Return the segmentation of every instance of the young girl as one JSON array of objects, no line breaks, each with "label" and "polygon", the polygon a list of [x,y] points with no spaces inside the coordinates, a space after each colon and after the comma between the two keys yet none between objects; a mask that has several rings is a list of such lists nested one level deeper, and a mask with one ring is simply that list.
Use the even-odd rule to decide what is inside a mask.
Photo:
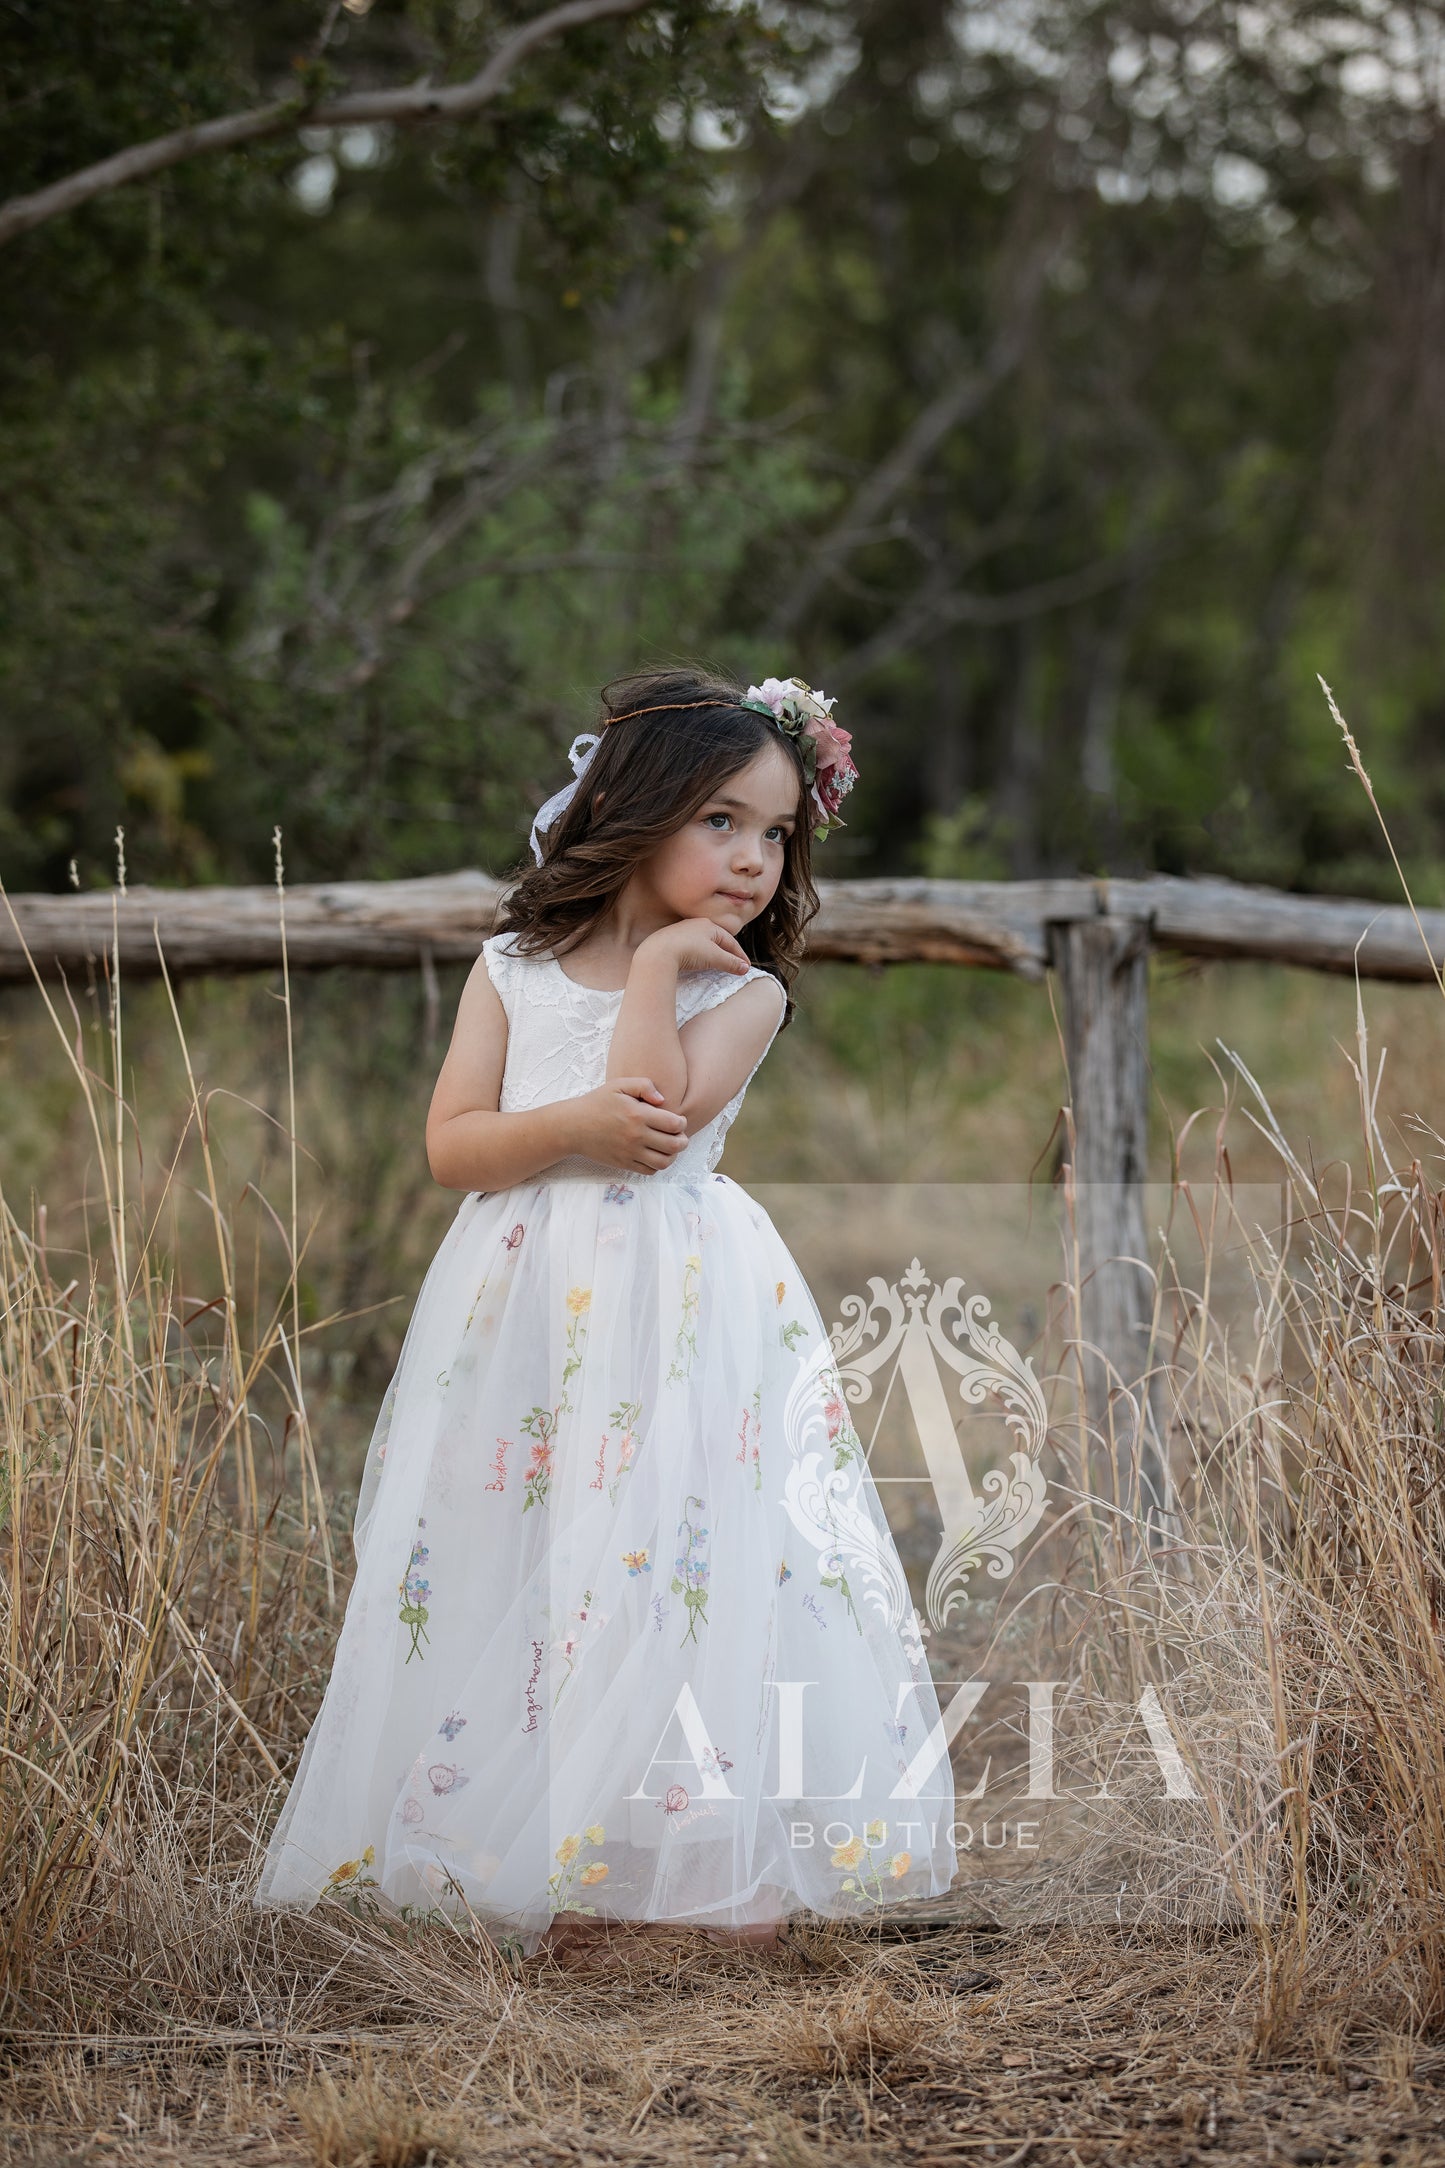
[{"label": "young girl", "polygon": [[688,1924],[765,1941],[800,1907],[833,1917],[947,1892],[955,1872],[952,1776],[915,1610],[842,1393],[827,1332],[795,1262],[766,1214],[714,1164],[752,1076],[789,1012],[806,920],[819,908],[809,858],[856,774],[829,702],[792,679],[746,690],[679,670],[609,686],[599,731],[573,741],[574,782],[540,809],[532,855],[466,985],[426,1126],[429,1163],[439,1183],[468,1193],[428,1272],[368,1451],[355,1519],[356,1574],[327,1690],[268,1849],[254,1902],[306,1909],[326,1895],[469,1918],[528,1957],[584,1922]]}]

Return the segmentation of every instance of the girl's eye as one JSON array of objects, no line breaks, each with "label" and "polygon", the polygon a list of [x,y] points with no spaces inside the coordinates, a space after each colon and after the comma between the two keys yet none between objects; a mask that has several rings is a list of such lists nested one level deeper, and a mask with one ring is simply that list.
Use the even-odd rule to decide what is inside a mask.
[{"label": "girl's eye", "polygon": [[[779,824],[774,824],[766,833],[777,837],[780,842],[786,842],[786,834]],[[726,812],[718,811],[705,817],[709,822],[721,819],[726,821],[731,818]]]}]

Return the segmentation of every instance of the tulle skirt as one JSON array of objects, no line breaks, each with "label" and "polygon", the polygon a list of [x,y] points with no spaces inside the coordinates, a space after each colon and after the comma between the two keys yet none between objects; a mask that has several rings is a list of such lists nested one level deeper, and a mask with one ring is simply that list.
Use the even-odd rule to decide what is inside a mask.
[{"label": "tulle skirt", "polygon": [[356,1512],[356,1573],[326,1692],[269,1844],[254,1903],[308,1909],[324,1896],[466,1920],[530,1956],[557,1913],[735,1928],[780,1919],[801,1908],[834,1917],[944,1894],[955,1876],[952,1774],[915,1608],[839,1384],[824,1322],[770,1217],[732,1180],[716,1172],[640,1179],[550,1176],[464,1200],[426,1275],[369,1448]]}]

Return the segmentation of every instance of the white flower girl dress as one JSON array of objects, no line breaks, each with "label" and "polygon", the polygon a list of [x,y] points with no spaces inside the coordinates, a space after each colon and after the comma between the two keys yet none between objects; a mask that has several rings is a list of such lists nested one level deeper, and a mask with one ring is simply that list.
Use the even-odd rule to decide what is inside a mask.
[{"label": "white flower girl dress", "polygon": [[[766,1213],[715,1165],[747,1084],[665,1169],[639,1176],[571,1156],[504,1191],[466,1196],[426,1275],[365,1461],[354,1531],[358,1567],[326,1692],[271,1839],[253,1902],[306,1910],[326,1895],[467,1919],[530,1956],[558,1911],[736,1929],[805,1908],[834,1917],[946,1893],[954,1878],[953,1781],[915,1609],[841,1390],[827,1331],[795,1262]],[[601,1085],[621,992],[583,987],[552,956],[524,958],[501,933],[482,945],[510,1027],[500,1110],[519,1111]],[[678,985],[678,1026],[766,972],[685,974]]]}]

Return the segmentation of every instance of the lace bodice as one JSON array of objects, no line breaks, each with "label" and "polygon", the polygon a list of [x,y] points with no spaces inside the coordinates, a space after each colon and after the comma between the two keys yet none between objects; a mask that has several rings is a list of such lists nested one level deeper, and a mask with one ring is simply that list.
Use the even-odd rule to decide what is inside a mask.
[{"label": "lace bodice", "polygon": [[[571,978],[553,956],[522,957],[514,953],[512,933],[491,935],[481,946],[487,969],[508,1017],[508,1043],[498,1111],[521,1111],[585,1093],[605,1083],[608,1048],[624,991],[587,988]],[[689,973],[679,978],[677,1008],[678,1027],[755,979],[768,979],[778,990],[778,1018],[766,1046],[738,1091],[709,1123],[695,1133],[669,1166],[647,1175],[629,1174],[631,1181],[694,1179],[715,1167],[727,1133],[742,1104],[748,1086],[781,1024],[787,996],[779,980],[755,965],[743,976],[716,970]],[[609,1174],[617,1171],[578,1155],[571,1155],[545,1170],[548,1179],[557,1174]]]}]

